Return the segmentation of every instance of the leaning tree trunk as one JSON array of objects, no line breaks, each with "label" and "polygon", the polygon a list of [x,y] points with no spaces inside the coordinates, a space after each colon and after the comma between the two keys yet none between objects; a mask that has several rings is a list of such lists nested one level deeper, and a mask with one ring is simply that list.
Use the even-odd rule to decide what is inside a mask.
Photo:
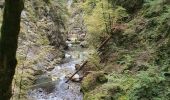
[{"label": "leaning tree trunk", "polygon": [[22,11],[24,7],[24,3],[23,0],[5,0],[5,5],[3,17],[3,21],[1,29],[0,42],[0,100],[8,100],[11,98],[12,94],[12,83],[13,77],[15,73],[15,69],[17,64],[16,55],[17,46],[18,40],[18,35],[20,31],[20,23],[21,11]]}]

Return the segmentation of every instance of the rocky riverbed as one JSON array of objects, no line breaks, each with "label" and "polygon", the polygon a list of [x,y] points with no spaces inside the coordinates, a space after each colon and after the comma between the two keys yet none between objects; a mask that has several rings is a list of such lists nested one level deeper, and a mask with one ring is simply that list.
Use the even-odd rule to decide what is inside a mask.
[{"label": "rocky riverbed", "polygon": [[[68,78],[69,77],[76,71],[76,67],[75,66],[79,64],[80,65],[86,60],[90,51],[86,48],[82,48],[80,44],[82,43],[75,43],[74,39],[75,39],[74,35],[73,37],[71,37],[70,41],[66,41],[68,44],[68,50],[65,51],[65,57],[62,61],[61,64],[55,65],[53,69],[49,71],[45,70],[47,71],[43,74],[37,77],[36,83],[32,88],[28,94],[29,99],[38,100],[81,100],[83,99],[83,95],[80,91],[81,87],[81,84],[78,82],[74,82],[70,81],[67,83],[65,83]],[[72,79],[72,80],[79,81],[82,76],[81,73],[77,73]]]}]

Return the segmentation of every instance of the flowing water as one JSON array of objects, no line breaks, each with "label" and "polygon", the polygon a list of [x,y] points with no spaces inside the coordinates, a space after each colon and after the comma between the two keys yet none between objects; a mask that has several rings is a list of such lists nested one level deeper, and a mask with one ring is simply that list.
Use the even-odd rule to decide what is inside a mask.
[{"label": "flowing water", "polygon": [[[48,71],[44,74],[40,76],[36,86],[29,92],[29,96],[28,96],[30,100],[83,100],[83,95],[80,91],[80,83],[71,81],[67,83],[64,82],[68,79],[65,77],[70,76],[76,71],[75,66],[77,64],[82,64],[85,59],[86,61],[89,51],[89,50],[81,48],[79,44],[72,44],[71,42],[67,44],[71,47],[69,47],[69,50],[65,51],[65,59],[63,59],[63,63],[59,65],[56,65],[54,69],[52,71]],[[81,76],[81,74],[80,73],[75,76]]]}]

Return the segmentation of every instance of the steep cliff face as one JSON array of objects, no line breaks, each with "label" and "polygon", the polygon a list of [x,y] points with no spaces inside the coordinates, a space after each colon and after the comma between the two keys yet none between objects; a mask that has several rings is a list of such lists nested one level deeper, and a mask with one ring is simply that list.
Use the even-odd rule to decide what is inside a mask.
[{"label": "steep cliff face", "polygon": [[[67,19],[67,13],[66,2],[62,0],[26,0],[25,3],[25,8],[23,12],[22,11],[21,27],[21,31],[19,37],[18,49],[17,53],[18,65],[16,71],[16,72],[13,83],[13,97],[12,99],[16,100],[21,99],[25,99],[29,88],[33,85],[35,78],[36,80],[36,75],[38,75],[44,73],[46,69],[47,70],[53,68],[53,64],[54,65],[60,62],[60,61],[63,57],[63,52],[62,52],[66,45],[65,44],[65,33],[66,29],[65,27],[65,23]],[[0,1],[0,5],[2,5],[2,9],[0,11],[1,20],[0,20],[2,23],[3,3],[4,1],[2,0],[2,4]]]}]

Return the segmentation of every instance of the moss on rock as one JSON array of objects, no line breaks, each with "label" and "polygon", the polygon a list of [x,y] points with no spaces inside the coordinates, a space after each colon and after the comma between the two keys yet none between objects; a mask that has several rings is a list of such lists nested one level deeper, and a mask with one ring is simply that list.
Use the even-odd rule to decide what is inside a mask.
[{"label": "moss on rock", "polygon": [[102,72],[92,72],[89,74],[83,79],[82,84],[82,91],[85,92],[92,90],[99,85],[102,84],[106,83],[108,81],[107,78],[106,78],[104,73]]}]

